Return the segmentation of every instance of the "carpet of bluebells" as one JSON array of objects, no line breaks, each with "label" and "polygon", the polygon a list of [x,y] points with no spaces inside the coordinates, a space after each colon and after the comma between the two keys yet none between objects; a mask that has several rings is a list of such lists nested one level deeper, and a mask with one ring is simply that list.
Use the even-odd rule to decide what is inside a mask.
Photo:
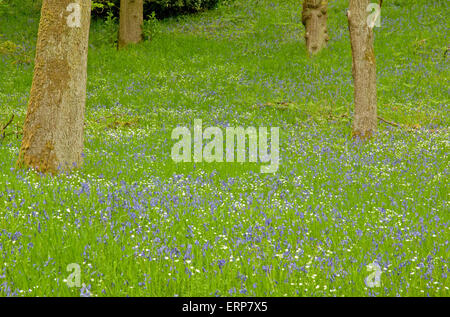
[{"label": "carpet of bluebells", "polygon": [[[352,96],[351,57],[345,13],[347,1],[329,0],[329,46],[315,58],[306,58],[298,0],[260,1],[257,8],[245,0],[225,1],[214,11],[158,22],[161,32],[151,41],[118,52],[101,38],[105,22],[93,21],[90,41],[84,167],[72,173],[52,177],[14,168],[20,145],[20,134],[7,134],[0,144],[0,296],[449,296],[450,226],[448,173],[449,132],[448,127],[448,58],[445,54],[447,27],[443,20],[450,12],[445,1],[387,2],[382,13],[382,26],[375,30],[380,115],[397,126],[380,122],[378,136],[365,144],[351,139]],[[192,128],[194,119],[203,119],[203,127],[252,126],[280,127],[280,167],[276,174],[260,174],[258,163],[174,163],[171,158],[171,132],[177,125]],[[25,115],[33,68],[21,54],[33,56],[39,12],[0,16],[0,41],[7,39],[22,47],[15,54],[0,54],[0,103],[2,124],[14,114],[15,119],[6,132],[19,131]],[[380,284],[374,286],[367,282],[370,263],[380,267]],[[79,264],[82,284],[71,287],[69,264]],[[13,23],[24,29],[17,36]]]}]

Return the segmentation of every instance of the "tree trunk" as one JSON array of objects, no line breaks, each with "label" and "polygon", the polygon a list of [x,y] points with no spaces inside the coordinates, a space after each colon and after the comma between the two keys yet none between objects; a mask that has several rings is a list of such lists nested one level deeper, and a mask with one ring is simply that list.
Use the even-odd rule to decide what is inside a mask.
[{"label": "tree trunk", "polygon": [[118,47],[122,48],[131,43],[139,43],[143,37],[142,33],[143,17],[143,0],[120,0],[120,21],[119,34]]},{"label": "tree trunk", "polygon": [[328,0],[304,0],[303,5],[302,18],[302,22],[306,29],[305,36],[306,43],[307,49],[309,54],[315,54],[319,52],[322,48],[326,47],[327,43],[329,39],[327,31],[327,10]]},{"label": "tree trunk", "polygon": [[34,72],[27,113],[24,124],[22,142],[18,160],[18,167],[31,167],[42,173],[56,173],[59,169],[65,171],[82,164],[83,139],[84,135],[84,111],[86,96],[87,66],[87,60],[91,7],[91,0],[43,0],[37,41]]},{"label": "tree trunk", "polygon": [[355,105],[353,127],[353,136],[363,139],[372,137],[377,132],[377,102],[376,79],[376,66],[373,42],[374,40],[373,31],[369,26],[367,22],[368,12],[367,14],[366,9],[371,0],[349,0],[349,10],[347,14],[353,60],[352,66],[352,70],[354,85],[354,101]]}]

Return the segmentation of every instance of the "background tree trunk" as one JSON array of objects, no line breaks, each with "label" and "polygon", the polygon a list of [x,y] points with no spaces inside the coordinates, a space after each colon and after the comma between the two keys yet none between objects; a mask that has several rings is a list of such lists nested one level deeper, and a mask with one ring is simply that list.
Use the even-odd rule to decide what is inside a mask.
[{"label": "background tree trunk", "polygon": [[376,66],[373,42],[373,30],[368,26],[367,19],[368,15],[366,9],[371,0],[349,0],[349,10],[347,14],[353,60],[352,67],[354,86],[354,100],[355,106],[353,124],[353,136],[363,139],[372,137],[377,132],[377,102],[376,79]]},{"label": "background tree trunk", "polygon": [[120,14],[119,21],[120,19],[119,34],[118,47],[122,48],[131,43],[139,43],[143,37],[142,33],[143,17],[143,0],[120,0]]},{"label": "background tree trunk", "polygon": [[43,173],[56,173],[58,169],[67,170],[82,164],[83,139],[84,135],[84,112],[86,93],[88,40],[89,34],[91,6],[91,0],[43,0],[37,41],[34,72],[27,113],[23,130],[23,137],[18,162],[18,167],[32,167]]},{"label": "background tree trunk", "polygon": [[302,22],[306,29],[305,36],[306,43],[307,49],[309,54],[317,54],[320,50],[326,46],[329,39],[327,31],[327,10],[328,0],[304,0],[303,5],[302,18]]}]

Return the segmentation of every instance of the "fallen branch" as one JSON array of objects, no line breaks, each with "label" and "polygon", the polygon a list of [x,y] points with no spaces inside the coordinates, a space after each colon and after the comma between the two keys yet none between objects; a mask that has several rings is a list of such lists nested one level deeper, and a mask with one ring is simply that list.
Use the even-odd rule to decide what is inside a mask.
[{"label": "fallen branch", "polygon": [[331,120],[335,119],[348,118],[348,115],[346,114],[342,114],[338,116],[332,115],[334,114],[329,113],[328,115],[328,119],[332,119]]},{"label": "fallen branch", "polygon": [[1,139],[2,141],[5,137],[5,133],[6,129],[12,122],[14,118],[14,114],[13,114],[10,119],[2,128],[1,133],[0,131]]},{"label": "fallen branch", "polygon": [[383,122],[390,125],[397,127],[400,127],[400,125],[394,122],[387,121],[387,120],[379,116],[378,115],[378,119]]},{"label": "fallen branch", "polygon": [[267,102],[263,104],[257,104],[252,106],[253,110],[254,109],[265,107],[276,109],[285,110],[294,110],[296,106],[295,105],[294,103],[288,102],[282,102],[276,101],[278,102]]}]

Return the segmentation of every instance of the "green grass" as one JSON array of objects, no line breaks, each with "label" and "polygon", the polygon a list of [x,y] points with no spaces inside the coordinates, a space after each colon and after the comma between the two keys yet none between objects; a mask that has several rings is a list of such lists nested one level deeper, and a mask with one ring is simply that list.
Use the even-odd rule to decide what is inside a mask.
[{"label": "green grass", "polygon": [[[85,165],[70,175],[51,177],[14,169],[20,143],[20,135],[31,84],[39,12],[11,7],[0,14],[0,53],[8,40],[18,47],[0,54],[0,123],[16,116],[0,146],[0,296],[79,296],[87,291],[68,287],[66,265],[77,262],[82,269],[81,279],[95,296],[450,296],[449,286],[448,125],[448,58],[444,58],[447,43],[449,7],[444,1],[387,1],[383,6],[381,27],[375,30],[379,115],[400,125],[400,129],[380,122],[378,137],[364,145],[350,140],[353,99],[350,46],[345,13],[347,1],[329,1],[329,46],[314,58],[306,58],[300,3],[295,0],[259,1],[257,6],[241,0],[226,2],[214,11],[159,22],[161,32],[153,40],[118,51],[107,44],[109,27],[100,21],[92,21],[89,57],[86,120]],[[174,163],[170,157],[172,128],[193,125],[194,119],[203,119],[203,126],[280,126],[280,168],[276,174],[259,174],[260,163]],[[365,285],[366,265],[376,261],[382,269],[381,287],[370,288]],[[285,101],[289,108],[261,106]]]}]

